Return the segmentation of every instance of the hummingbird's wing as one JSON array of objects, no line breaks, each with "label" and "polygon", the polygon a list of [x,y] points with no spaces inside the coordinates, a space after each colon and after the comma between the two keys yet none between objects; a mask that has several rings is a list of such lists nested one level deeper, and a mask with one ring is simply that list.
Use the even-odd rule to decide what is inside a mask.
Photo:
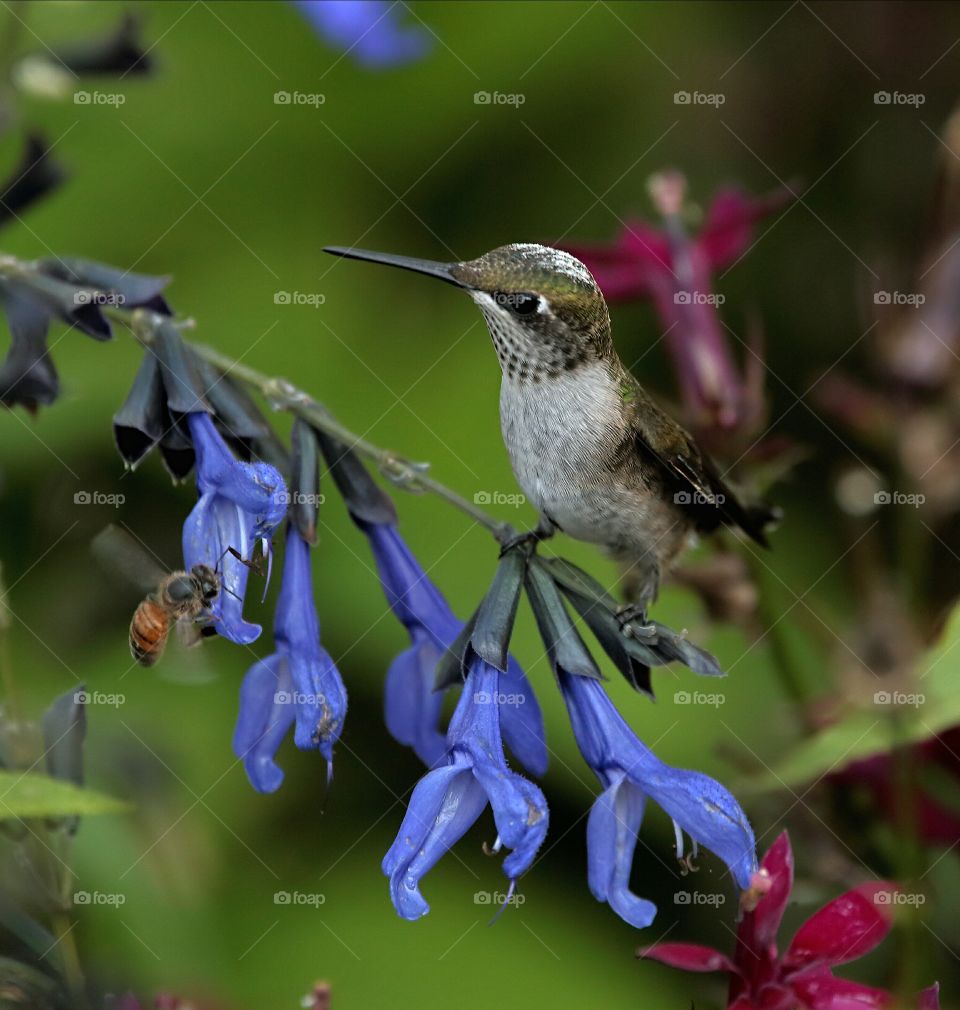
[{"label": "hummingbird's wing", "polygon": [[623,395],[630,409],[631,428],[635,446],[660,475],[675,504],[688,515],[698,530],[709,533],[722,525],[740,528],[759,544],[766,547],[765,527],[777,517],[777,512],[764,505],[746,505],[723,479],[712,462],[702,454],[693,437],[656,405],[631,375]]}]

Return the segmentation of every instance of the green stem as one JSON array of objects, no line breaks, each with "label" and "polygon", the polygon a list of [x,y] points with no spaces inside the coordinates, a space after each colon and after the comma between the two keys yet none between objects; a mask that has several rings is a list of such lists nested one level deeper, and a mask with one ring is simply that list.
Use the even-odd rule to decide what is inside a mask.
[{"label": "green stem", "polygon": [[[390,450],[378,446],[358,435],[339,422],[323,404],[284,379],[267,375],[247,365],[237,362],[208,346],[191,343],[192,351],[223,372],[260,392],[275,409],[287,411],[346,445],[352,450],[376,463],[381,472],[398,487],[415,493],[430,492],[466,514],[490,531],[499,542],[505,543],[515,532],[510,524],[498,520],[469,500],[426,473],[427,464],[416,463]],[[155,313],[141,309],[130,313],[120,309],[110,309],[108,314],[128,325],[138,340],[148,347],[154,340],[157,328],[170,320]],[[179,324],[185,328],[190,324]]]},{"label": "green stem", "polygon": [[785,694],[794,703],[805,730],[810,734],[816,729],[810,710],[811,697],[800,668],[794,661],[792,650],[786,636],[786,623],[781,617],[774,614],[771,605],[777,593],[762,564],[756,561],[748,561],[754,580],[759,588],[757,614],[774,661],[773,668]]},{"label": "green stem", "polygon": [[6,600],[7,591],[3,575],[2,565],[0,565],[0,682],[3,686],[4,696],[4,708],[6,716],[12,721],[16,722],[19,711],[18,696],[10,657],[8,632],[10,627],[9,609]]}]

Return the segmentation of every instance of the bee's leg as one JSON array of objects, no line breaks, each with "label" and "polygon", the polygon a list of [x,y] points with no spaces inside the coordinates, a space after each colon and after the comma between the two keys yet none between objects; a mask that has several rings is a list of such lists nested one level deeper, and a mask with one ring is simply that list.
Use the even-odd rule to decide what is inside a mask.
[{"label": "bee's leg", "polygon": [[219,569],[220,564],[225,556],[229,554],[242,564],[259,575],[264,574],[262,560],[257,560],[244,558],[241,553],[231,546],[227,546],[219,558],[215,569]]}]

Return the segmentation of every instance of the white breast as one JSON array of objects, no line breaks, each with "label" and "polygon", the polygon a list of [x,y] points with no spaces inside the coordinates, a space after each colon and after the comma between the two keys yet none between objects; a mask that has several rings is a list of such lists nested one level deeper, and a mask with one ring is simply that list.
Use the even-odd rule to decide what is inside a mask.
[{"label": "white breast", "polygon": [[597,460],[606,456],[615,445],[621,430],[623,408],[604,362],[594,362],[537,383],[529,381],[518,382],[505,374],[502,382],[500,402],[501,428],[516,477],[531,503],[573,535],[584,520],[584,497],[594,498],[597,491]]}]

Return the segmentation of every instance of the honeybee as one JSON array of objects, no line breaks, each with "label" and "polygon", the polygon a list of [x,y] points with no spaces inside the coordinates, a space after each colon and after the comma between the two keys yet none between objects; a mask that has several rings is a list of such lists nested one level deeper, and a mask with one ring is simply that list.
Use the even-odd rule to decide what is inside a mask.
[{"label": "honeybee", "polygon": [[204,564],[195,565],[190,571],[166,572],[129,533],[112,524],[95,537],[92,546],[94,554],[109,568],[120,571],[148,593],[137,606],[129,626],[129,646],[132,657],[140,666],[153,667],[163,655],[171,629],[175,628],[187,645],[196,645],[204,635],[213,633],[211,607],[224,587],[216,569]]},{"label": "honeybee", "polygon": [[195,623],[210,615],[210,608],[221,591],[220,576],[206,564],[198,564],[189,571],[177,571],[163,577],[156,589],[140,602],[132,618],[129,629],[129,645],[132,658],[145,668],[156,664],[163,654],[171,627],[178,622]]}]

